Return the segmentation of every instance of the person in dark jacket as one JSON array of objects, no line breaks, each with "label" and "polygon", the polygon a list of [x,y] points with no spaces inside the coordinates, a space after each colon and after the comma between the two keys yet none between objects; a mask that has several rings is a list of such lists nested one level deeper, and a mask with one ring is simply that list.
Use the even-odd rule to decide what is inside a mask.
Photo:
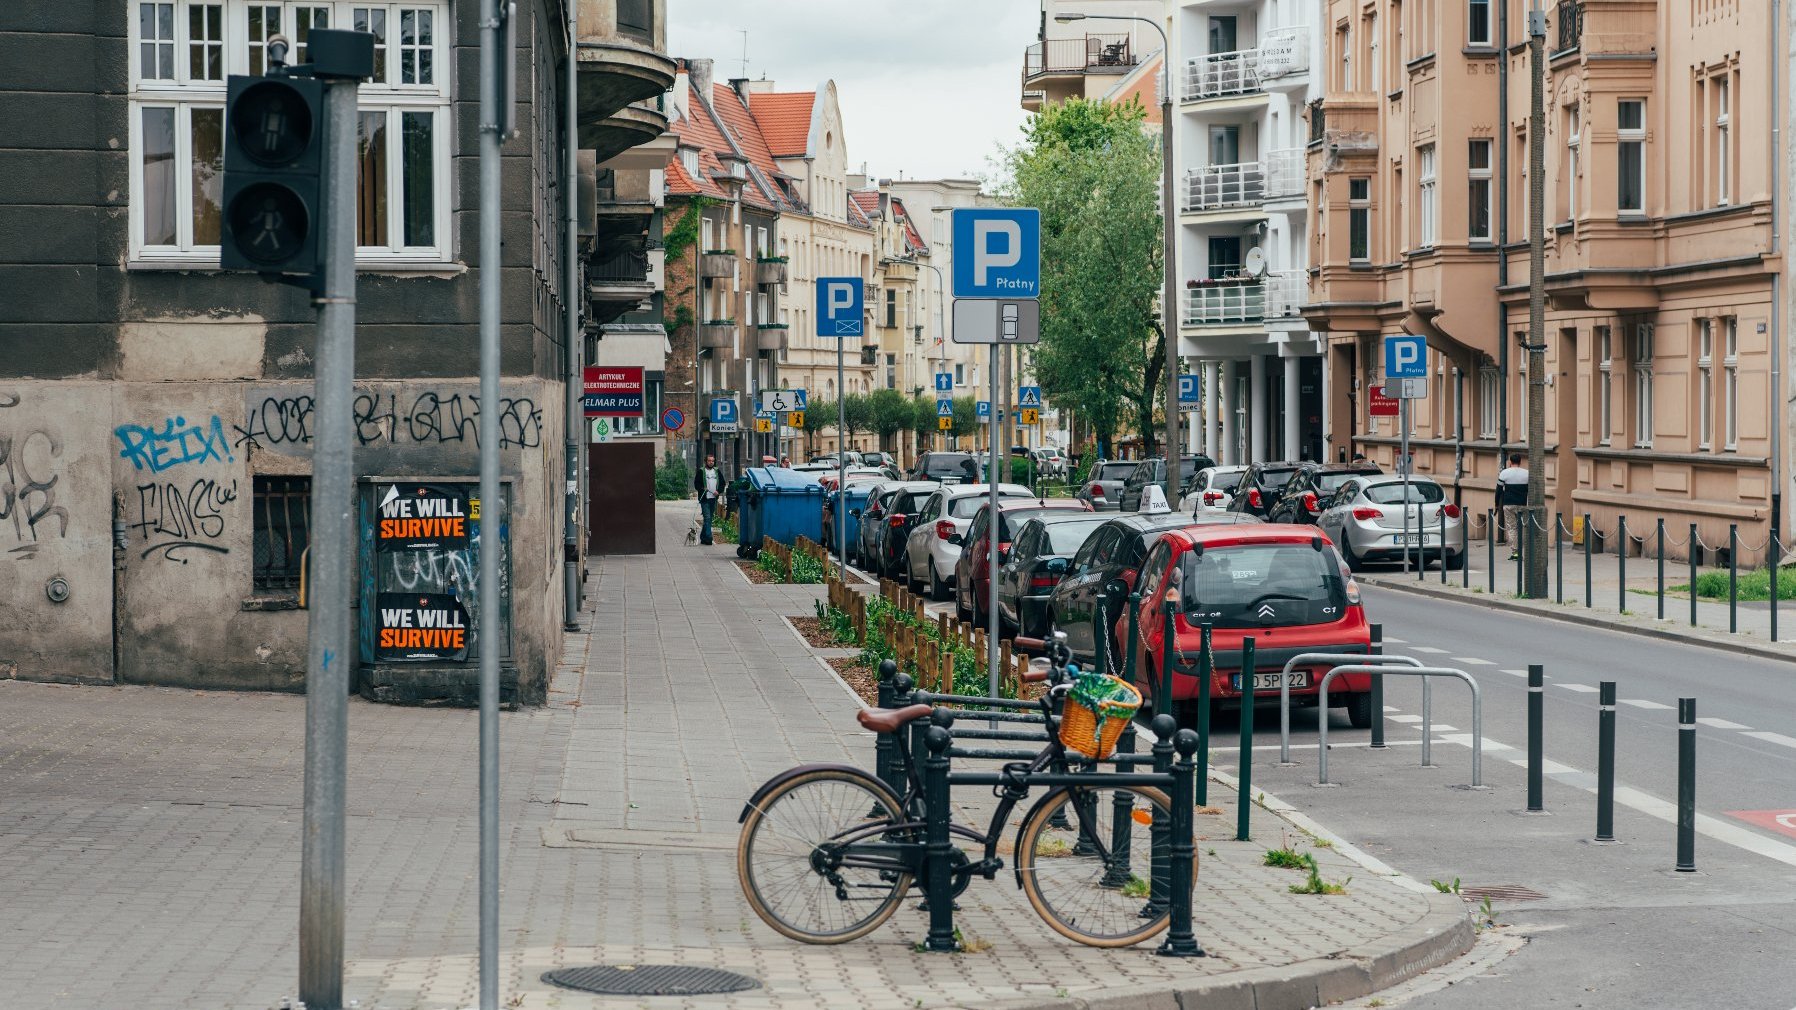
[{"label": "person in dark jacket", "polygon": [[716,506],[724,487],[724,482],[720,470],[716,467],[714,455],[707,455],[704,466],[697,471],[694,480],[694,488],[697,493],[701,509],[702,523],[699,539],[700,544],[710,546],[713,542],[713,531],[712,527]]}]

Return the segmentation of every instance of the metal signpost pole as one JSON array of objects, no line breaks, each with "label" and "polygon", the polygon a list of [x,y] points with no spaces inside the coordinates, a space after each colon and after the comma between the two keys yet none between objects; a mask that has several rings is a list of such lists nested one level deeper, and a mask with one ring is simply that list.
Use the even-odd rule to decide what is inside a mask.
[{"label": "metal signpost pole", "polygon": [[356,117],[358,82],[347,79],[326,82],[325,179],[322,195],[322,294],[314,300],[319,307],[315,354],[316,421],[310,562],[315,573],[309,604],[299,948],[299,996],[307,1006],[335,1010],[342,1006],[345,907],[345,811],[348,692],[352,655],[349,575],[354,566],[353,481],[353,401],[355,321]]},{"label": "metal signpost pole", "polygon": [[[475,629],[479,646],[479,904],[478,953],[480,1010],[498,1010],[498,732],[500,624],[499,563],[504,516],[499,481],[499,410],[482,410],[479,420],[479,481],[482,512],[479,549],[479,614]],[[511,33],[507,0],[489,0],[481,34],[481,95],[479,165],[479,385],[482,404],[497,405],[500,398],[501,229],[500,212],[502,177],[501,147],[512,117],[506,106],[513,101],[501,60],[516,60],[507,46]]]},{"label": "metal signpost pole", "polygon": [[997,581],[999,516],[998,443],[1000,435],[999,386],[998,366],[999,354],[998,343],[992,342],[989,352],[992,410],[988,437],[992,444],[989,456],[988,485],[988,514],[987,533],[989,541],[988,557],[990,584],[987,651],[989,695],[997,698],[1000,684],[999,659],[999,627],[997,605]]},{"label": "metal signpost pole", "polygon": [[[1411,407],[1409,398],[1405,396],[1400,402],[1400,443],[1399,468],[1402,479],[1403,492],[1402,496],[1403,536],[1403,570],[1406,575],[1409,571],[1410,554],[1409,547],[1410,473],[1409,438]],[[1420,514],[1418,510],[1418,529],[1420,526]]]},{"label": "metal signpost pole", "polygon": [[568,46],[564,85],[566,92],[564,139],[566,145],[564,173],[565,228],[564,243],[564,283],[567,375],[565,469],[566,514],[564,518],[564,630],[577,631],[580,603],[579,549],[580,463],[582,436],[585,425],[583,406],[583,376],[584,342],[580,324],[581,272],[578,257],[578,173],[577,90],[578,6],[568,4]]},{"label": "metal signpost pole", "polygon": [[845,413],[846,389],[844,379],[843,342],[845,338],[837,336],[836,374],[838,418],[837,439],[838,482],[836,488],[836,507],[830,512],[835,526],[835,537],[839,561],[845,565],[846,561],[845,542],[845,531],[846,527],[842,513],[845,507],[846,436]]}]

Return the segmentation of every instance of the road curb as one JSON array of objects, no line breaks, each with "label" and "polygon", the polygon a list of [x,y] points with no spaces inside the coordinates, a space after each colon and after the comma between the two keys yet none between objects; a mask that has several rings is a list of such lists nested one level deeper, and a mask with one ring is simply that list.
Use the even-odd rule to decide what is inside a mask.
[{"label": "road curb", "polygon": [[1595,613],[1586,613],[1580,608],[1572,610],[1562,609],[1556,604],[1541,604],[1481,594],[1470,594],[1450,588],[1445,589],[1429,584],[1359,575],[1358,580],[1369,586],[1505,612],[1530,614],[1565,623],[1598,628],[1655,639],[1709,647],[1755,657],[1785,661],[1796,659],[1796,650],[1723,633],[1697,634],[1678,628],[1636,624]]}]

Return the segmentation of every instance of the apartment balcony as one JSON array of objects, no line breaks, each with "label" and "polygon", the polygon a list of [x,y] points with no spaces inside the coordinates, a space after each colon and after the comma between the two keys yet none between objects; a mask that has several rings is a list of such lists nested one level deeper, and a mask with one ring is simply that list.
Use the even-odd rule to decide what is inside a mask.
[{"label": "apartment balcony", "polygon": [[787,344],[788,324],[782,323],[765,323],[756,326],[755,343],[755,349],[759,352],[777,352],[785,348]]},{"label": "apartment balcony", "polygon": [[734,349],[738,327],[734,320],[712,320],[700,324],[698,332],[700,349],[729,350]]},{"label": "apartment balcony", "polygon": [[761,257],[756,260],[755,271],[755,283],[760,286],[772,286],[786,283],[788,276],[788,261],[786,257]]},{"label": "apartment balcony", "polygon": [[707,279],[734,278],[736,260],[736,253],[732,250],[704,251],[700,258],[700,277]]},{"label": "apartment balcony", "polygon": [[1266,315],[1267,290],[1265,285],[1257,282],[1246,283],[1231,281],[1198,281],[1198,286],[1186,288],[1182,325],[1191,326],[1242,324],[1262,321]]},{"label": "apartment balcony", "polygon": [[1205,166],[1191,170],[1187,175],[1184,212],[1208,212],[1261,206],[1266,198],[1266,169],[1259,161]]},{"label": "apartment balcony", "polygon": [[599,162],[604,162],[623,152],[654,140],[666,132],[669,123],[664,104],[665,95],[658,93],[647,98],[629,103],[597,123],[582,122],[580,132],[580,149],[594,151]]},{"label": "apartment balcony", "polygon": [[1557,31],[1555,54],[1570,52],[1580,49],[1585,15],[1584,4],[1579,0],[1560,0],[1556,7],[1554,19]]},{"label": "apartment balcony", "polygon": [[[1368,96],[1336,96],[1312,101],[1309,106],[1310,134],[1309,146],[1312,150],[1321,148],[1327,156],[1326,170],[1335,171],[1342,167],[1334,160],[1338,156],[1371,156],[1377,153],[1380,106],[1380,98]],[[1356,165],[1355,172],[1363,172],[1365,167]]]},{"label": "apartment balcony", "polygon": [[1308,300],[1308,281],[1307,272],[1300,270],[1283,270],[1269,272],[1264,279],[1265,295],[1265,319],[1301,319],[1301,306]]},{"label": "apartment balcony", "polygon": [[1310,36],[1308,26],[1288,26],[1264,31],[1260,40],[1258,73],[1262,85],[1266,90],[1285,91],[1306,87],[1310,79]]},{"label": "apartment balcony", "polygon": [[651,99],[673,87],[677,64],[665,51],[666,0],[578,0],[578,117],[583,148],[589,131],[600,129],[606,120],[634,102]]},{"label": "apartment balcony", "polygon": [[1251,49],[1205,55],[1189,59],[1186,65],[1181,96],[1183,101],[1192,102],[1254,95],[1264,91],[1260,72],[1261,50]]},{"label": "apartment balcony", "polygon": [[650,262],[645,253],[625,253],[606,260],[590,262],[587,269],[589,311],[593,322],[601,324],[609,322],[631,311],[654,296],[657,287],[650,275]]},{"label": "apartment balcony", "polygon": [[1084,78],[1088,75],[1123,75],[1140,63],[1140,57],[1133,49],[1131,37],[1126,34],[1102,34],[1048,40],[1030,45],[1025,51],[1022,79],[1022,105],[1033,112],[1046,102],[1086,96]]},{"label": "apartment balcony", "polygon": [[1300,148],[1289,148],[1270,152],[1264,162],[1265,184],[1265,199],[1269,201],[1304,197],[1306,182],[1306,151]]}]

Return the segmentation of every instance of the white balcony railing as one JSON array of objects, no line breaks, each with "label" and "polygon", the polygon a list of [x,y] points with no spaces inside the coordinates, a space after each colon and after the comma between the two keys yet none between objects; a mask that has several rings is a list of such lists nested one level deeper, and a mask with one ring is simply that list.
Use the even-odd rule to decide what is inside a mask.
[{"label": "white balcony railing", "polygon": [[1183,325],[1207,325],[1252,322],[1265,319],[1266,305],[1266,286],[1258,283],[1245,284],[1232,282],[1221,282],[1186,289]]},{"label": "white balcony railing", "polygon": [[1185,102],[1260,92],[1262,88],[1260,73],[1260,49],[1251,49],[1205,55],[1189,59],[1186,65],[1182,97]]},{"label": "white balcony railing", "polygon": [[1265,318],[1287,318],[1299,316],[1301,307],[1307,299],[1308,287],[1306,272],[1300,270],[1272,271],[1266,275],[1264,283],[1266,291]]},{"label": "white balcony railing", "polygon": [[1265,196],[1269,199],[1300,196],[1305,195],[1306,152],[1302,147],[1271,151],[1265,159]]},{"label": "white balcony railing", "polygon": [[1264,201],[1266,194],[1266,169],[1259,161],[1205,166],[1193,169],[1187,174],[1185,207],[1186,211],[1210,211],[1229,208],[1257,206]]}]

